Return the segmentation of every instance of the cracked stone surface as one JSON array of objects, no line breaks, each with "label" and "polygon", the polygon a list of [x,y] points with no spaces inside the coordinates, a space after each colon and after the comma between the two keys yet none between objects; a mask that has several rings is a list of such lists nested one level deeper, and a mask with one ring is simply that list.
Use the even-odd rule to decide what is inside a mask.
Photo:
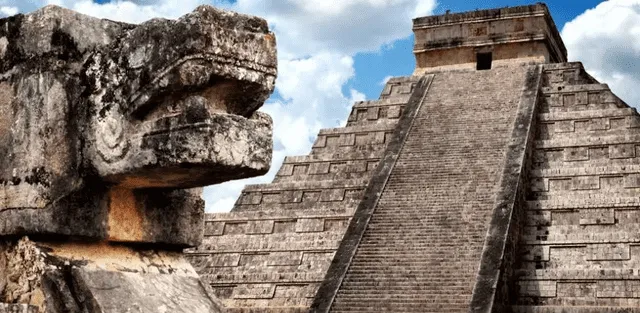
[{"label": "cracked stone surface", "polygon": [[276,75],[275,38],[263,19],[203,6],[176,20],[155,19],[136,25],[95,18],[55,6],[48,6],[31,13],[0,19],[0,222],[0,303],[0,312],[222,312],[223,308],[183,256],[181,249],[198,245],[203,237],[204,203],[201,196],[203,186],[264,174],[270,168],[272,147],[272,121],[268,115],[257,111],[273,91]]},{"label": "cracked stone surface", "polygon": [[[270,166],[272,143],[271,118],[265,114],[256,111],[273,90],[276,72],[275,41],[264,20],[203,6],[177,20],[154,19],[137,26],[94,18],[55,6],[48,6],[30,14],[0,19],[0,44],[2,48],[0,70],[0,217],[9,222],[0,225],[0,234],[59,234],[140,242],[164,242],[172,244],[193,245],[199,240],[191,235],[202,222],[202,202],[194,192],[180,190],[264,174]],[[131,190],[128,201],[118,206],[135,206],[143,217],[153,216],[155,211],[169,211],[176,217],[167,222],[165,217],[140,219],[138,236],[130,237],[110,233],[114,209],[110,196],[114,187]],[[169,208],[151,200],[159,197],[174,205]],[[175,228],[173,233],[156,232],[156,228]]]}]

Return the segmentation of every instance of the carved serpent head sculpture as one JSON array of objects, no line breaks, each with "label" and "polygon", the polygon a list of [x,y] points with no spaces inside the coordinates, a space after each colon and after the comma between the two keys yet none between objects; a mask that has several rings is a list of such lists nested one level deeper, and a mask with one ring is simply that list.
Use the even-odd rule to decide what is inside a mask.
[{"label": "carved serpent head sculpture", "polygon": [[49,6],[29,14],[0,19],[0,220],[0,235],[24,234],[77,236],[117,241],[162,242],[187,246],[197,244],[202,220],[202,203],[198,189],[185,189],[263,174],[269,169],[271,158],[271,120],[266,114],[256,111],[273,91],[276,74],[275,39],[264,20],[203,6],[176,20],[155,19],[135,25],[94,18],[55,6]]}]

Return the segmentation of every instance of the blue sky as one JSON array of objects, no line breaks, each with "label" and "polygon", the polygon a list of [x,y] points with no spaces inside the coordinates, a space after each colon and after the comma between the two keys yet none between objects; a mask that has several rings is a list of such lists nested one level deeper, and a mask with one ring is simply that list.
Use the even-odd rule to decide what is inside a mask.
[{"label": "blue sky", "polygon": [[[415,64],[412,53],[413,37],[397,40],[388,46],[381,47],[380,52],[359,53],[354,56],[355,77],[345,86],[345,92],[352,88],[361,92],[369,99],[376,99],[381,89],[381,83],[385,77],[411,75]],[[460,12],[479,9],[485,9],[510,6],[526,5],[534,3],[533,1],[515,0],[492,0],[488,1],[466,0],[445,0],[437,3],[433,14],[444,14],[448,9],[452,12]],[[573,19],[587,10],[592,8],[604,1],[600,0],[582,0],[578,1],[555,0],[546,2],[560,31],[565,23]],[[94,2],[102,4],[113,0],[95,0]],[[232,4],[237,1],[228,1]]]},{"label": "blue sky", "polygon": [[[401,76],[411,74],[415,65],[412,53],[413,43],[413,36],[395,41],[390,49],[382,49],[380,53],[362,53],[355,56],[355,62],[356,76],[349,86],[363,92],[370,100],[378,97],[381,90],[379,83],[387,76]],[[444,14],[448,9],[452,12],[460,12],[479,9],[486,9],[509,6],[528,5],[535,1],[509,0],[478,1],[474,0],[446,0],[439,2],[435,9],[434,14]],[[557,27],[561,30],[565,23],[573,19],[587,10],[604,1],[596,0],[583,0],[577,1],[555,0],[545,2],[550,9]]]},{"label": "blue sky", "polygon": [[[20,12],[26,13],[48,4],[57,4],[93,16],[134,23],[139,23],[154,17],[176,18],[191,11],[198,5],[209,4],[266,18],[277,37],[279,70],[275,94],[267,101],[261,110],[270,114],[274,121],[274,154],[272,170],[265,176],[206,188],[203,195],[209,212],[222,212],[230,209],[246,183],[267,183],[272,180],[285,156],[307,154],[320,128],[343,126],[354,100],[377,99],[386,77],[411,75],[414,67],[412,51],[411,18],[420,16],[491,8],[531,4],[535,1],[418,0],[119,0],[0,0],[0,17]],[[546,2],[567,46],[570,60],[581,60],[589,72],[603,82],[609,83],[613,90],[631,105],[640,104],[640,74],[637,70],[640,66],[640,0],[576,1],[552,0]]]}]

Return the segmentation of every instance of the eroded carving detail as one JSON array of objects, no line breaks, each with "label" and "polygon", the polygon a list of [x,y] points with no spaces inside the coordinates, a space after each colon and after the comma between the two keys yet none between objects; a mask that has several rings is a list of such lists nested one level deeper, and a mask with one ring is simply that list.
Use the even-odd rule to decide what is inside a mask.
[{"label": "eroded carving detail", "polygon": [[201,241],[204,209],[200,186],[258,175],[266,172],[270,166],[272,145],[270,116],[257,111],[273,90],[276,73],[275,40],[264,20],[203,6],[176,20],[155,19],[136,25],[94,18],[55,6],[48,6],[32,13],[0,19],[0,221],[0,236],[5,240],[0,249],[0,302],[29,304],[34,306],[12,306],[12,310],[38,309],[44,312],[125,312],[135,305],[138,312],[220,312],[222,308],[180,252],[182,248],[196,245]]}]

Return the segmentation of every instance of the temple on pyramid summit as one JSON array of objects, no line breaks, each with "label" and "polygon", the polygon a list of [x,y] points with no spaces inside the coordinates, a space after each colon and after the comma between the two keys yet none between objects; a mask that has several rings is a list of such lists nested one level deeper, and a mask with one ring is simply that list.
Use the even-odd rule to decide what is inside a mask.
[{"label": "temple on pyramid summit", "polygon": [[247,185],[230,213],[208,214],[205,219],[205,239],[200,246],[189,251],[189,259],[229,312],[471,312],[562,313],[640,312],[640,115],[602,83],[590,76],[579,62],[567,62],[567,52],[546,4],[525,6],[414,18],[416,69],[411,76],[390,78],[377,100],[356,102],[345,126],[321,130],[309,155],[287,157],[272,184]]}]

